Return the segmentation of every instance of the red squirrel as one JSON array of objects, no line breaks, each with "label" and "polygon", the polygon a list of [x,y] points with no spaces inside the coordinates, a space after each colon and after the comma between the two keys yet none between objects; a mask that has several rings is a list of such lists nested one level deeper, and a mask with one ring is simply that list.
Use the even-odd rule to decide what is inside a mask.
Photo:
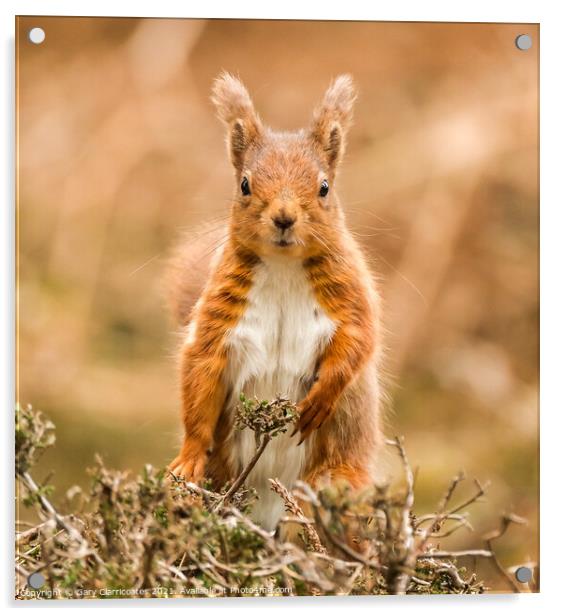
[{"label": "red squirrel", "polygon": [[178,278],[173,298],[184,324],[180,363],[184,440],[180,452],[168,468],[175,474],[196,482],[207,476],[218,488],[237,476],[256,451],[252,432],[233,429],[234,413],[241,393],[262,400],[282,395],[296,402],[299,415],[293,435],[289,432],[273,439],[246,481],[260,496],[253,515],[265,528],[273,528],[283,513],[283,503],[270,489],[268,478],[277,478],[289,488],[299,478],[318,488],[342,478],[356,489],[371,483],[377,449],[381,442],[379,361],[380,351],[380,299],[363,254],[349,230],[335,190],[337,168],[343,156],[356,95],[351,77],[342,74],[331,83],[308,128],[293,132],[275,132],[263,124],[243,83],[225,72],[214,81],[212,100],[227,131],[227,146],[235,177],[235,188],[225,240],[214,257],[203,291],[191,310],[186,296],[194,291],[186,281],[192,272]]}]

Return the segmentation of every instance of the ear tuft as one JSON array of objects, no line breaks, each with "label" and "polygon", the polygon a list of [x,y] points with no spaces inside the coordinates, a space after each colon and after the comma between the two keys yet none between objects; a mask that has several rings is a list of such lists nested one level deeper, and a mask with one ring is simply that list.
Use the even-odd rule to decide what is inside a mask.
[{"label": "ear tuft", "polygon": [[241,81],[231,74],[227,72],[222,72],[215,80],[213,84],[211,98],[217,110],[219,118],[228,125],[238,118],[244,117],[249,113],[254,113],[253,105],[247,90]]},{"label": "ear tuft", "polygon": [[353,107],[357,96],[352,78],[349,74],[343,74],[334,79],[325,93],[322,103],[315,111],[315,119],[322,120],[324,116],[330,116],[330,119],[338,121],[345,130],[348,128],[351,123],[353,115]]},{"label": "ear tuft", "polygon": [[356,99],[356,93],[352,78],[346,73],[335,78],[327,90],[321,103],[314,111],[311,135],[313,140],[323,153],[330,168],[334,168],[341,158],[344,152],[346,135],[352,121],[354,103]]},{"label": "ear tuft", "polygon": [[249,146],[258,139],[262,131],[261,122],[255,110],[248,91],[240,80],[229,73],[223,71],[213,83],[211,99],[217,109],[218,115],[227,128],[227,144],[232,163],[239,172],[242,168],[245,154]]}]

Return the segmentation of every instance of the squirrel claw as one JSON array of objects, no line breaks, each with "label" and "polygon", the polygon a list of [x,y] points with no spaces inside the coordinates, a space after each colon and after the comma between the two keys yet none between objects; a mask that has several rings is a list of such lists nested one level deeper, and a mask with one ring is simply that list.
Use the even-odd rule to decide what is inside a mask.
[{"label": "squirrel claw", "polygon": [[306,426],[301,429],[301,437],[299,441],[297,446],[299,446],[310,436],[312,432],[320,427],[320,423],[317,427],[317,425],[313,425],[313,420],[306,425]]},{"label": "squirrel claw", "polygon": [[180,477],[187,481],[196,483],[202,479],[204,475],[205,461],[205,457],[185,457],[179,454],[168,467],[168,469],[174,477],[178,478]]},{"label": "squirrel claw", "polygon": [[292,435],[299,431],[301,432],[301,437],[298,446],[302,444],[304,440],[308,438],[313,431],[318,430],[329,416],[331,412],[330,409],[324,408],[317,408],[309,405],[301,412],[298,423]]}]

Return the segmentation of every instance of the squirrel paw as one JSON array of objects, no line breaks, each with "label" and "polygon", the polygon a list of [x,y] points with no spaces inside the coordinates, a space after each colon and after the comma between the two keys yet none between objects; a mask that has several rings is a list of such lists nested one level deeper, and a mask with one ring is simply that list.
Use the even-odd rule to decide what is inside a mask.
[{"label": "squirrel paw", "polygon": [[311,401],[303,400],[298,406],[299,419],[295,428],[292,434],[292,437],[297,431],[301,431],[301,437],[298,446],[315,430],[319,428],[330,415],[332,410],[330,407],[316,404]]},{"label": "squirrel paw", "polygon": [[200,447],[185,443],[180,453],[171,463],[167,469],[174,475],[178,477],[182,477],[187,481],[196,483],[203,479],[207,457],[205,450],[201,451]]}]

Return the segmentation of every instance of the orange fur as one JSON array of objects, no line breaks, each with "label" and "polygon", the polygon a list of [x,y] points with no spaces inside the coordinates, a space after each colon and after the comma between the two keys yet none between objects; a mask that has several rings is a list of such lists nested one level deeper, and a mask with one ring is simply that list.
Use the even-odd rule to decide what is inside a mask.
[{"label": "orange fur", "polygon": [[[242,83],[230,75],[221,75],[216,82],[212,98],[227,129],[227,146],[235,171],[236,184],[226,245],[192,313],[181,355],[182,402],[185,443],[171,466],[173,471],[197,482],[206,473],[219,485],[232,478],[236,470],[231,468],[232,418],[222,411],[229,393],[224,376],[229,362],[228,336],[244,313],[255,267],[268,255],[300,260],[318,303],[337,326],[330,341],[318,357],[314,382],[298,406],[300,417],[296,430],[301,431],[301,440],[310,439],[310,452],[303,478],[318,486],[341,477],[357,489],[371,481],[375,452],[380,442],[378,361],[379,355],[379,298],[361,251],[345,225],[344,215],[334,191],[337,166],[343,155],[355,94],[350,77],[342,76],[334,81],[314,114],[311,128],[294,133],[276,133],[263,126]],[[180,277],[175,293],[184,308],[192,304]],[[291,229],[281,231],[276,221],[292,221]],[[328,182],[330,192],[324,197],[319,190],[322,181]],[[243,177],[250,188],[250,195],[240,191]]]}]

